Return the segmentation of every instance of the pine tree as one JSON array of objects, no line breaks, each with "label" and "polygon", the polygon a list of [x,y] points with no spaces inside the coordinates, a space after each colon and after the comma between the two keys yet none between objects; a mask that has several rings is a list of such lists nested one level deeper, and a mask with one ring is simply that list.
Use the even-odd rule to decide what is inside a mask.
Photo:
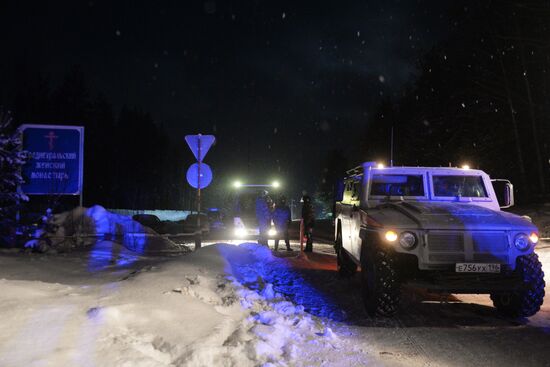
[{"label": "pine tree", "polygon": [[21,150],[21,140],[19,134],[13,129],[11,114],[0,108],[0,244],[4,245],[13,244],[15,237],[15,213],[20,202],[24,201],[28,201],[28,197],[19,190],[19,185],[24,183],[20,173],[22,165],[26,162],[27,156],[27,152]]}]

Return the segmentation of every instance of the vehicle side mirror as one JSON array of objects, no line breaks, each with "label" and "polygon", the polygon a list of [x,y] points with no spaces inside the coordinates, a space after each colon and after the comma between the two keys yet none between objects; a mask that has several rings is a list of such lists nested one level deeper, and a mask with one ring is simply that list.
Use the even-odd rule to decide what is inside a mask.
[{"label": "vehicle side mirror", "polygon": [[344,182],[343,180],[339,179],[336,181],[335,188],[335,200],[336,202],[340,202],[343,200],[345,187]]},{"label": "vehicle side mirror", "polygon": [[493,187],[499,203],[501,209],[503,209],[512,207],[514,204],[514,194],[513,187],[512,183],[508,180],[500,179],[492,180]]}]

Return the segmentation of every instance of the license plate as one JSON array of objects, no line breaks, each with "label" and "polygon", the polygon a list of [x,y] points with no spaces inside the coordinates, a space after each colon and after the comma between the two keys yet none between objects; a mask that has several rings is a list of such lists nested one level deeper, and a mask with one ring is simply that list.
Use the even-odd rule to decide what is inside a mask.
[{"label": "license plate", "polygon": [[500,264],[475,263],[457,263],[455,269],[456,272],[469,273],[500,273]]}]

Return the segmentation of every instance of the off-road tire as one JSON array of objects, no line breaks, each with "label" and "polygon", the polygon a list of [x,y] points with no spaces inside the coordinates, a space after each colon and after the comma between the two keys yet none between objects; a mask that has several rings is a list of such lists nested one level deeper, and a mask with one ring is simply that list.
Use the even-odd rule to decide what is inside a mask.
[{"label": "off-road tire", "polygon": [[357,264],[352,260],[347,252],[343,247],[342,242],[342,237],[341,228],[338,228],[337,235],[335,243],[335,248],[337,256],[337,270],[339,275],[344,278],[349,278],[355,275],[357,268]]},{"label": "off-road tire", "polygon": [[400,290],[401,286],[398,278],[398,274],[395,268],[394,261],[391,255],[386,251],[379,249],[373,249],[368,251],[362,258],[361,267],[361,287],[364,305],[369,316],[392,316],[397,312],[400,296]]},{"label": "off-road tire", "polygon": [[528,287],[524,290],[502,293],[492,293],[490,296],[494,305],[500,313],[510,317],[528,317],[537,313],[542,305],[545,294],[545,287],[544,274],[537,254],[533,253],[526,256],[517,257],[516,269],[522,277],[523,283]]}]

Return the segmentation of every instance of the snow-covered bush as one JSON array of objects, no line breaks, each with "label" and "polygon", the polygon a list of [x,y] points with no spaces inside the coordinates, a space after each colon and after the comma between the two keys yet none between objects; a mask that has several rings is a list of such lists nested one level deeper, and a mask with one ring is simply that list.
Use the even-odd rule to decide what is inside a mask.
[{"label": "snow-covered bush", "polygon": [[77,207],[69,211],[57,214],[48,213],[43,219],[44,223],[33,236],[24,246],[40,252],[65,252],[77,248],[92,246],[99,241],[106,240],[118,242],[130,250],[142,254],[177,253],[186,252],[187,248],[177,245],[167,238],[161,236],[153,230],[135,221],[130,217],[109,212],[101,206],[96,205],[89,208]]},{"label": "snow-covered bush", "polygon": [[12,119],[10,113],[0,108],[0,245],[13,244],[15,240],[15,213],[20,202],[29,200],[27,196],[19,190],[19,185],[23,183],[20,171],[27,158],[27,153],[21,150],[21,140],[19,134],[12,125]]}]

